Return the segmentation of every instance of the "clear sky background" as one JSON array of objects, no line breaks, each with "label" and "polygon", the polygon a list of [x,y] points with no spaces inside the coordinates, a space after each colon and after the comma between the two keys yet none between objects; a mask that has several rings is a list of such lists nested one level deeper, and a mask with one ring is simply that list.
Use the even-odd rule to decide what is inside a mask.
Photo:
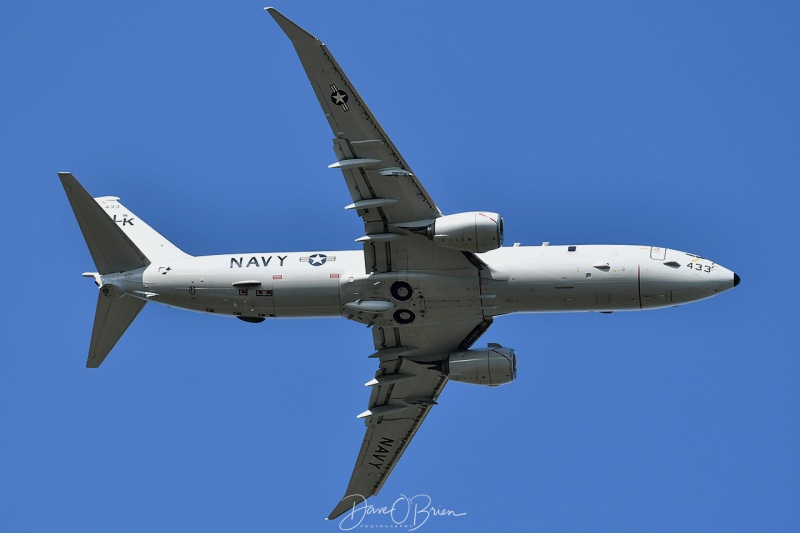
[{"label": "clear sky background", "polygon": [[[437,2],[297,1],[275,6],[326,43],[443,212],[491,210],[505,215],[507,243],[606,243],[658,245],[700,254],[741,274],[741,286],[706,302],[642,313],[526,315],[499,318],[479,343],[499,342],[519,351],[518,381],[496,389],[451,383],[373,504],[389,505],[402,495],[428,494],[435,504],[467,515],[430,520],[421,531],[795,531],[800,527],[800,379],[797,301],[800,5],[795,2]],[[191,254],[352,249],[362,230],[339,172],[325,168],[334,160],[328,127],[290,42],[258,2],[18,2],[5,5],[0,20],[0,151],[4,297],[0,367],[0,530],[12,531],[337,531],[337,524],[323,521],[345,490],[365,428],[354,416],[366,408],[373,369],[371,337],[364,327],[342,320],[271,321],[258,325],[148,305],[99,370],[84,369],[96,297],[94,284],[79,274],[95,269],[55,172],[70,170],[94,196],[116,195],[139,216]],[[391,524],[377,516],[364,524]]]}]

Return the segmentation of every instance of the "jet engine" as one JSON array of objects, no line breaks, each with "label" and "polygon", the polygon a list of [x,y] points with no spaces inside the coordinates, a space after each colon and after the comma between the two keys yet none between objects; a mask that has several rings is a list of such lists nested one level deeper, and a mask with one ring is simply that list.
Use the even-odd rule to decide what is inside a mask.
[{"label": "jet engine", "polygon": [[442,365],[442,370],[451,380],[468,383],[491,386],[497,386],[511,382],[516,378],[516,355],[514,349],[500,346],[499,344],[489,344],[487,348],[467,350],[450,354]]},{"label": "jet engine", "polygon": [[439,245],[464,251],[478,253],[485,252],[499,248],[502,244],[503,236],[503,219],[499,214],[487,212],[468,212],[439,217],[427,228],[428,237]]}]

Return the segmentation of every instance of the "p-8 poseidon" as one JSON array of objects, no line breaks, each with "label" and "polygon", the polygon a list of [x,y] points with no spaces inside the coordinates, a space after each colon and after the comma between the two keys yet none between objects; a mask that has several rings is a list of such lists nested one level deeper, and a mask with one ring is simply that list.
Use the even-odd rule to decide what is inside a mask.
[{"label": "p-8 poseidon", "polygon": [[696,255],[655,246],[594,245],[502,247],[503,219],[495,212],[471,212],[443,215],[325,46],[272,8],[267,8],[295,48],[334,135],[333,145],[336,161],[328,167],[341,170],[353,202],[344,208],[363,218],[364,234],[356,239],[364,249],[348,251],[256,252],[196,257],[184,253],[123,206],[116,197],[92,198],[69,172],[59,175],[98,271],[84,274],[93,278],[100,289],[86,366],[98,367],[145,304],[151,302],[258,323],[268,318],[301,317],[342,317],[371,326],[378,372],[365,384],[371,388],[367,409],[357,416],[365,421],[366,433],[345,495],[328,517],[332,519],[377,494],[449,380],[492,386],[509,383],[516,378],[516,351],[492,342],[481,348],[472,347],[497,317],[511,313],[644,310],[677,305],[710,297],[736,286],[740,277],[720,265]]}]

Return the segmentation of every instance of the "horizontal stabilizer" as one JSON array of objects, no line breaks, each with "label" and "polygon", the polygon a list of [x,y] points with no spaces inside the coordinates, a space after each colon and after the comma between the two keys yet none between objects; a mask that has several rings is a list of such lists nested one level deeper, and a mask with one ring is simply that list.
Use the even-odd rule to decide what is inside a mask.
[{"label": "horizontal stabilizer", "polygon": [[105,274],[129,271],[148,266],[150,261],[122,230],[115,221],[107,215],[105,211],[87,192],[74,177],[71,173],[61,172],[59,176],[80,227],[99,274]]},{"label": "horizontal stabilizer", "polygon": [[124,296],[116,298],[112,295],[107,295],[99,290],[95,317],[86,368],[98,368],[102,362],[147,302],[130,296]]}]

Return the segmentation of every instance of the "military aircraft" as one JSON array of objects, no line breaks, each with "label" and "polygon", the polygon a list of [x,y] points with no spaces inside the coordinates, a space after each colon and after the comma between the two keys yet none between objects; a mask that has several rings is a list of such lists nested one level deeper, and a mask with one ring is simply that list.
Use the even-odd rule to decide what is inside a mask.
[{"label": "military aircraft", "polygon": [[738,285],[740,278],[735,273],[701,256],[656,246],[604,245],[503,246],[503,218],[494,212],[468,212],[444,215],[396,148],[325,45],[272,8],[267,8],[294,46],[332,131],[336,161],[328,167],[341,170],[353,201],[344,208],[363,218],[364,234],[356,239],[362,251],[254,252],[195,257],[183,252],[111,196],[92,198],[70,173],[58,173],[98,271],[85,273],[100,287],[86,367],[98,368],[147,301],[257,323],[269,318],[300,317],[342,317],[371,327],[378,372],[365,384],[371,388],[367,409],[357,416],[365,421],[366,431],[346,493],[328,517],[333,519],[379,492],[449,380],[495,387],[515,380],[517,358],[514,349],[496,344],[472,348],[497,317],[513,313],[645,310],[678,305],[711,297]]}]

